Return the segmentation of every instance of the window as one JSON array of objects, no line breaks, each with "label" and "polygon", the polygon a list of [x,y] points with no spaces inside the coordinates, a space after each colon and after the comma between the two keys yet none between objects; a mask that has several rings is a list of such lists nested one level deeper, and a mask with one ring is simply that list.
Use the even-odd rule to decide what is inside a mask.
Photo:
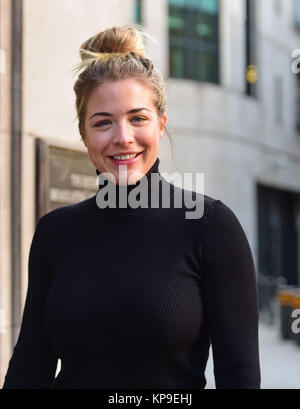
[{"label": "window", "polygon": [[141,24],[142,22],[142,0],[135,0],[135,23]]},{"label": "window", "polygon": [[295,24],[296,28],[300,30],[300,0],[294,0],[294,8]]},{"label": "window", "polygon": [[169,0],[169,12],[168,21],[170,54],[169,55],[169,71],[171,77],[184,78],[217,83],[219,82],[219,51],[218,47],[219,27],[218,19],[219,15],[219,0]]}]

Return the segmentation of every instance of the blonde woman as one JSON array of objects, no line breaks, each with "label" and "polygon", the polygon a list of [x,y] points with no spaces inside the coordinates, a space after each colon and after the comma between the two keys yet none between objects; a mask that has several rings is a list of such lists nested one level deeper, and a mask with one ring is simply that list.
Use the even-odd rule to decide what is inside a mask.
[{"label": "blonde woman", "polygon": [[[79,76],[74,86],[80,134],[99,178],[99,191],[94,197],[74,205],[61,207],[43,216],[38,222],[30,250],[28,291],[20,334],[11,359],[3,388],[206,388],[205,369],[211,344],[213,354],[216,388],[260,388],[260,374],[258,348],[258,314],[255,270],[252,256],[246,236],[235,214],[221,201],[202,194],[204,213],[199,218],[186,218],[186,203],[175,207],[173,198],[186,194],[186,190],[166,181],[159,173],[159,145],[166,127],[167,118],[163,77],[145,55],[142,30],[135,25],[107,28],[81,45],[82,62],[78,68]],[[160,187],[169,188],[170,206],[164,206],[164,188],[154,195],[154,184],[158,179]],[[139,195],[144,197],[144,206],[127,205],[139,202],[134,190],[141,186]],[[57,359],[61,359],[61,370],[55,378]],[[110,206],[103,206],[107,195],[111,200]]]}]

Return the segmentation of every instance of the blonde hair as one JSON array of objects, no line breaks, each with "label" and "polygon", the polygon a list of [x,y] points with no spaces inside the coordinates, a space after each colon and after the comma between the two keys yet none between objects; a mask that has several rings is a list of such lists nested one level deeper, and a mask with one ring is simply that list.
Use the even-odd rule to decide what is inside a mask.
[{"label": "blonde hair", "polygon": [[[154,102],[159,118],[165,113],[166,107],[166,101],[164,81],[162,74],[155,68],[153,64],[145,55],[145,48],[143,37],[153,38],[139,25],[129,24],[121,27],[113,27],[100,32],[83,43],[80,48],[80,56],[82,61],[74,68],[76,73],[80,72],[74,86],[74,90],[76,95],[76,106],[79,130],[81,135],[84,133],[84,121],[89,95],[93,89],[107,81],[121,80],[132,78],[147,86],[153,91],[154,98]],[[173,138],[166,128],[164,127],[170,141],[173,155]]]}]

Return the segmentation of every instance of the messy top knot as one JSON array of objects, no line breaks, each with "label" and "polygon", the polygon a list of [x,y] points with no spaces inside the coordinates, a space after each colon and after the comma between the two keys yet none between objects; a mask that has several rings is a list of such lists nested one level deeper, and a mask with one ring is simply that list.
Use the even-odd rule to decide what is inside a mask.
[{"label": "messy top knot", "polygon": [[[145,32],[142,26],[136,25],[127,25],[120,27],[113,27],[100,32],[83,43],[80,48],[80,52],[81,62],[73,69],[80,74],[74,86],[74,90],[76,95],[76,106],[79,123],[79,129],[82,136],[84,132],[84,120],[89,96],[93,89],[107,81],[121,80],[126,79],[134,79],[149,87],[153,92],[153,102],[157,109],[157,112],[160,117],[165,113],[166,104],[164,80],[162,74],[154,67],[152,61],[146,57],[144,41],[144,37],[152,38],[149,34]],[[172,145],[171,136],[165,128],[167,134]]]},{"label": "messy top knot", "polygon": [[114,27],[107,29],[84,42],[81,47],[80,54],[82,60],[87,59],[95,53],[112,54],[120,54],[118,55],[133,53],[142,58],[145,58],[145,47],[143,41],[143,37],[146,33],[141,30],[130,25],[127,25],[123,27]]}]

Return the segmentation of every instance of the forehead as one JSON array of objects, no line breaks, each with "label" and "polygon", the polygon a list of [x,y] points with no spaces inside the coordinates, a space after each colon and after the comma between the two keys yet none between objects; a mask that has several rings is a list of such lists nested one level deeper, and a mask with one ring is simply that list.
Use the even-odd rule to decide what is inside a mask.
[{"label": "forehead", "polygon": [[151,110],[155,109],[153,101],[154,97],[153,92],[149,87],[133,79],[126,79],[128,80],[114,81],[108,81],[94,88],[89,97],[87,107],[87,112],[90,113],[94,110],[100,108],[111,113],[126,112],[137,107],[143,106]]}]

